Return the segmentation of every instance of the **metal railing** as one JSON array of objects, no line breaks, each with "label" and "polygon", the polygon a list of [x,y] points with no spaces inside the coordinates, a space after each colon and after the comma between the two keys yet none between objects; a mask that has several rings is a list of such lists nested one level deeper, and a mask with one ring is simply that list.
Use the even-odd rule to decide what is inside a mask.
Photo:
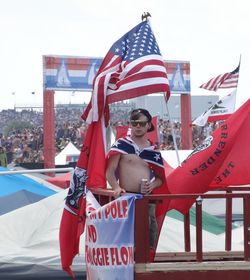
[{"label": "metal railing", "polygon": [[[217,252],[217,256],[225,257],[225,253],[231,252],[232,242],[232,203],[233,199],[240,198],[243,200],[243,228],[244,232],[243,236],[244,242],[244,249],[242,254],[237,253],[239,257],[240,257],[246,261],[250,261],[250,186],[242,186],[240,187],[228,187],[218,191],[226,191],[226,193],[209,193],[203,194],[199,193],[195,194],[180,194],[176,195],[172,194],[164,195],[146,195],[141,199],[136,201],[135,214],[135,245],[136,249],[135,258],[135,263],[150,263],[149,233],[148,206],[149,201],[153,200],[157,203],[164,203],[165,200],[192,200],[195,202],[196,216],[196,248],[195,255],[190,253],[191,249],[190,226],[190,214],[188,213],[184,215],[184,247],[182,256],[186,259],[191,256],[197,262],[203,262],[204,256],[202,241],[203,240],[202,231],[202,201],[205,199],[226,199],[225,220],[225,251]],[[68,168],[52,168],[44,169],[22,170],[17,170],[1,171],[0,175],[39,173],[64,172],[73,172],[74,168],[70,167]],[[113,200],[114,200],[114,192],[110,189],[105,189],[92,188],[90,189],[101,205],[103,205]],[[161,254],[160,260],[164,262],[164,254]]]},{"label": "metal railing", "polygon": [[74,168],[73,167],[70,167],[66,168],[55,168],[41,169],[23,170],[16,170],[12,169],[8,171],[0,171],[0,176],[3,175],[20,174],[27,174],[36,173],[40,173],[61,172],[73,172]]},{"label": "metal railing", "polygon": [[[184,246],[183,253],[180,254],[185,261],[190,260],[198,262],[202,262],[204,259],[204,255],[209,255],[204,253],[202,242],[203,238],[202,231],[202,201],[205,199],[226,199],[225,220],[225,251],[216,252],[216,259],[226,260],[227,257],[231,259],[235,258],[247,261],[250,261],[250,186],[246,187],[230,187],[221,190],[227,193],[205,194],[198,193],[196,194],[187,194],[175,195],[171,194],[167,195],[145,195],[144,198],[136,201],[135,216],[135,245],[136,249],[135,256],[135,263],[150,263],[149,233],[148,206],[149,201],[153,199],[157,203],[162,203],[166,200],[176,199],[175,200],[191,199],[195,201],[196,217],[196,248],[195,253],[191,253],[190,228],[190,214],[183,215],[184,217]],[[243,199],[243,226],[244,232],[243,236],[244,242],[244,249],[241,253],[237,251],[234,255],[231,251],[232,241],[232,200],[238,198]],[[113,200],[113,191],[111,190],[96,189],[92,188],[91,190],[101,205],[109,202]],[[156,254],[155,260],[159,259],[164,262],[164,253],[161,253],[159,258]],[[166,256],[172,255],[166,252],[165,259],[170,259]],[[212,254],[210,254],[210,259],[212,258]],[[175,257],[178,254],[174,253]]]}]

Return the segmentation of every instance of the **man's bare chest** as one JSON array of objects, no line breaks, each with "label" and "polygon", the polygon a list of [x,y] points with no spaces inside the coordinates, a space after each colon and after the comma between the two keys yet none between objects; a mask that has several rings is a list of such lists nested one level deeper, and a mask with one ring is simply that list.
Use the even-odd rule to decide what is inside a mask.
[{"label": "man's bare chest", "polygon": [[137,155],[133,154],[130,154],[126,155],[122,155],[121,160],[121,164],[124,164],[134,166],[138,165],[143,166],[147,166],[147,163]]}]

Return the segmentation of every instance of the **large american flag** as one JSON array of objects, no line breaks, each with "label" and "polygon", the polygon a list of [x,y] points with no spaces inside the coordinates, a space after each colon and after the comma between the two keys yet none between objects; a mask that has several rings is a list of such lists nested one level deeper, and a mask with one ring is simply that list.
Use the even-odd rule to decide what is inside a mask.
[{"label": "large american flag", "polygon": [[[165,92],[168,98],[170,93],[166,69],[154,36],[150,27],[149,23],[145,21],[141,23],[127,33],[113,45],[104,59],[95,77],[93,84],[93,90],[91,100],[82,117],[90,123],[87,131],[86,136],[70,185],[70,189],[67,198],[61,221],[60,230],[60,239],[61,261],[63,269],[73,276],[70,266],[71,266],[75,256],[79,251],[80,236],[83,231],[85,222],[85,215],[84,217],[86,203],[85,194],[86,187],[98,187],[106,188],[105,165],[106,165],[105,152],[106,129],[104,121],[108,119],[108,112],[107,108],[108,104],[114,102],[156,92]],[[160,217],[165,217],[165,213]]]},{"label": "large american flag", "polygon": [[220,88],[223,89],[227,89],[236,88],[238,84],[238,83],[240,64],[239,65],[234,71],[223,74],[220,75],[214,78],[213,78],[206,83],[203,84],[199,87],[207,90],[216,91]]},{"label": "large american flag", "polygon": [[93,92],[91,102],[84,114],[83,118],[89,122],[96,121],[100,118],[104,110],[106,104],[107,104],[148,94],[162,92],[166,93],[167,100],[170,95],[170,91],[166,68],[153,32],[148,21],[143,21],[123,36],[113,44],[103,61],[95,77],[93,84]]}]

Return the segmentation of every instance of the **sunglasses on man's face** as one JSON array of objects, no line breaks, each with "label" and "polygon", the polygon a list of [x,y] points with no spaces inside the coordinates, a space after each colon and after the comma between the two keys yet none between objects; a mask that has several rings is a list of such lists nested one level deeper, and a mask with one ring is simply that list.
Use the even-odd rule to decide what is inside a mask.
[{"label": "sunglasses on man's face", "polygon": [[148,121],[133,120],[130,121],[130,122],[133,127],[135,127],[139,124],[140,127],[145,127],[148,122]]}]

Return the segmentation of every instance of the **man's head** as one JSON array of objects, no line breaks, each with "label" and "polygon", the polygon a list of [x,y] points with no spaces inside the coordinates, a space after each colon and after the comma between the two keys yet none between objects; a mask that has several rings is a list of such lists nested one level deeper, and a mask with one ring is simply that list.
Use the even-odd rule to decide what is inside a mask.
[{"label": "man's head", "polygon": [[133,126],[135,127],[139,125],[141,127],[145,127],[147,124],[148,126],[148,127],[147,131],[150,132],[154,130],[154,127],[152,123],[151,124],[152,118],[152,117],[148,111],[145,109],[139,108],[133,110],[130,115],[130,120],[131,126]]}]

